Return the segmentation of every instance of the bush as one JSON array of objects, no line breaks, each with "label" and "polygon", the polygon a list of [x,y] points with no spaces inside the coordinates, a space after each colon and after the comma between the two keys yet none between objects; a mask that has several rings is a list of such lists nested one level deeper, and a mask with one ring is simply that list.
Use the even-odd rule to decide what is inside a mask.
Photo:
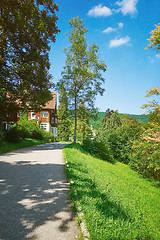
[{"label": "bush", "polygon": [[17,128],[20,133],[21,138],[30,138],[39,140],[43,140],[51,142],[53,142],[55,139],[53,134],[49,132],[47,132],[39,127],[39,126],[36,121],[20,120],[17,124]]},{"label": "bush", "polygon": [[49,142],[54,142],[55,141],[55,137],[54,136],[51,132],[47,132],[42,129],[40,129],[42,132],[43,139],[41,139]]},{"label": "bush", "polygon": [[12,125],[14,126],[11,126],[9,130],[4,133],[4,137],[6,141],[12,143],[16,143],[20,141],[20,132],[18,130],[16,125]]},{"label": "bush", "polygon": [[[134,120],[133,119],[123,118],[121,121],[121,126],[120,124],[115,128],[116,127],[109,128],[107,127],[108,125],[106,120],[106,128],[104,125],[100,130],[98,136],[97,136],[100,141],[103,142],[108,145],[108,147],[111,153],[115,159],[124,163],[128,164],[130,160],[130,155],[132,151],[132,144],[133,140],[138,139],[140,136],[142,129],[140,125]],[[111,121],[113,116],[116,113],[113,113],[109,120]]]},{"label": "bush", "polygon": [[21,120],[16,124],[11,126],[9,131],[6,131],[5,136],[5,140],[9,142],[18,142],[22,137],[22,139],[29,138],[40,140],[42,140],[50,142],[54,142],[55,140],[53,133],[47,132],[39,127],[39,125],[34,121]]},{"label": "bush", "polygon": [[84,142],[82,146],[84,150],[90,153],[91,154],[95,155],[95,156],[104,160],[106,160],[110,162],[113,162],[113,158],[110,151],[109,150],[108,146],[104,142],[98,141],[94,139],[95,140],[86,139],[88,140],[84,140]]},{"label": "bush", "polygon": [[133,146],[133,152],[132,157],[130,162],[130,166],[139,173],[144,176],[149,178],[153,178],[157,180],[160,180],[160,143],[153,141],[139,140],[141,141],[136,141]]},{"label": "bush", "polygon": [[36,123],[38,122],[25,120],[20,120],[19,122],[18,120],[17,127],[17,128],[20,133],[21,138],[29,138],[38,139],[42,140],[42,137],[41,137],[39,125]]}]

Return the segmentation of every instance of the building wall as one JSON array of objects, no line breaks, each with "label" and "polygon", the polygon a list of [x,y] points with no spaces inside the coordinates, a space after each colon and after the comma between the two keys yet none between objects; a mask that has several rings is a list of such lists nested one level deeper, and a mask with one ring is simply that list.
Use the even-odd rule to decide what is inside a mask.
[{"label": "building wall", "polygon": [[16,122],[21,119],[19,118],[17,112],[10,112],[3,117],[3,122]]},{"label": "building wall", "polygon": [[[37,120],[40,121],[40,127],[46,131],[51,132],[56,137],[57,137],[57,133],[58,121],[57,111],[53,109],[45,110],[47,109],[43,110],[42,108],[41,112],[36,113],[32,112],[29,112],[28,115],[28,120]],[[48,113],[48,117],[42,117],[41,114],[42,112],[46,112]],[[33,118],[34,116],[34,119]]]}]

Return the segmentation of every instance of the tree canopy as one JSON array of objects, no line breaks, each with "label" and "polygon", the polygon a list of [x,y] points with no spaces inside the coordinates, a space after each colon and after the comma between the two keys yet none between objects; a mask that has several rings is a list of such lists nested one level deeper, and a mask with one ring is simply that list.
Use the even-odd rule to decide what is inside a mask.
[{"label": "tree canopy", "polygon": [[159,25],[155,25],[156,28],[155,29],[151,31],[151,34],[150,39],[148,39],[150,43],[147,48],[147,49],[151,48],[155,48],[157,51],[158,53],[160,50],[160,23],[157,24]]},{"label": "tree canopy", "polygon": [[68,110],[68,101],[66,93],[63,82],[61,82],[61,85],[59,87],[59,103],[60,103],[58,107],[58,139],[64,141],[69,140],[70,127],[71,123],[71,122],[68,116],[69,115]]},{"label": "tree canopy", "polygon": [[[147,48],[145,49],[154,48],[155,48],[158,53],[160,54],[160,23],[157,24],[159,25],[155,25],[156,28],[155,29],[151,31],[151,34],[150,39],[147,40],[150,42]],[[150,112],[151,111],[155,110],[156,111],[160,111],[160,106],[158,102],[154,100],[152,101],[147,101],[147,103],[142,105],[142,108],[148,108]],[[144,97],[160,96],[160,86],[156,86],[158,87],[154,87],[148,91],[147,92],[146,96]]]},{"label": "tree canopy", "polygon": [[13,108],[15,105],[20,108],[24,108],[25,106],[30,105],[34,109],[38,108],[40,105],[44,105],[51,97],[49,90],[52,86],[51,77],[49,73],[50,64],[49,59],[50,42],[55,42],[55,36],[59,31],[56,25],[57,21],[56,11],[58,11],[58,6],[54,2],[54,0],[27,0],[29,1],[21,0],[1,0],[0,3],[0,103],[1,115]]},{"label": "tree canopy", "polygon": [[87,40],[85,36],[88,30],[84,26],[83,20],[78,17],[72,18],[69,22],[71,29],[68,34],[68,38],[71,46],[65,49],[66,57],[66,64],[62,73],[62,80],[64,84],[68,98],[69,107],[73,112],[74,120],[75,124],[74,131],[74,143],[76,140],[77,118],[80,104],[84,103],[85,107],[91,112],[94,108],[95,96],[99,93],[102,95],[104,91],[102,84],[105,80],[102,76],[102,72],[106,71],[106,65],[103,61],[99,60],[98,47],[95,43],[88,47],[87,44]]}]

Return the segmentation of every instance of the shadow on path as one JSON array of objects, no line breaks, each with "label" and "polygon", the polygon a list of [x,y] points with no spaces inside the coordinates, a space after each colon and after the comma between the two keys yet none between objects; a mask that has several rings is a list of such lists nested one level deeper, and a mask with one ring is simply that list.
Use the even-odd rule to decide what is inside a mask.
[{"label": "shadow on path", "polygon": [[[36,156],[36,151],[44,151],[42,157],[46,156],[47,159],[48,150],[61,149],[65,146],[58,144],[55,146],[52,144],[46,144],[26,149],[23,149],[1,156],[0,161],[0,240],[13,240],[36,239],[75,239],[75,236],[68,238],[63,238],[61,234],[72,230],[71,224],[74,219],[74,215],[71,211],[68,203],[69,185],[66,181],[65,171],[63,163],[58,164],[54,159],[53,163],[47,162],[33,161]],[[15,157],[16,161],[9,162],[9,159]],[[44,238],[44,234],[48,234],[48,236]],[[24,154],[25,152],[25,160],[23,160]]]}]

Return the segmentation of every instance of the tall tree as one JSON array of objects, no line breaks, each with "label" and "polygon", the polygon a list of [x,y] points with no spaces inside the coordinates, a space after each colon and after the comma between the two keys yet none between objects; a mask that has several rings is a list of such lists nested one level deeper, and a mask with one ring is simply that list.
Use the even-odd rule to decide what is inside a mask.
[{"label": "tall tree", "polygon": [[154,48],[155,48],[158,53],[160,52],[160,23],[157,23],[159,24],[154,26],[157,27],[153,30],[152,30],[150,34],[151,34],[150,39],[148,39],[150,43],[149,44],[147,48],[145,49]]},{"label": "tall tree", "polygon": [[98,46],[94,44],[88,47],[87,44],[87,40],[85,36],[88,30],[84,26],[83,20],[78,17],[72,18],[69,22],[71,30],[68,34],[68,38],[71,46],[65,49],[66,57],[66,64],[62,73],[62,80],[59,82],[63,81],[67,94],[69,101],[69,108],[73,111],[74,123],[74,143],[76,142],[77,120],[80,102],[85,102],[85,107],[91,112],[94,108],[94,104],[95,98],[98,93],[103,94],[104,90],[102,87],[102,83],[106,80],[102,77],[102,72],[106,71],[106,65],[103,61],[99,60],[98,50]]},{"label": "tall tree", "polygon": [[77,125],[77,135],[79,140],[83,142],[84,142],[84,141],[89,135],[93,135],[92,134],[91,128],[89,122],[91,115],[90,113],[85,106],[84,102],[80,103],[78,111],[78,116],[77,120],[78,118]]},{"label": "tall tree", "polygon": [[68,101],[65,89],[64,84],[62,81],[61,84],[59,87],[59,103],[60,103],[58,107],[58,139],[62,140],[64,141],[69,140],[70,127],[71,123],[68,117]]},{"label": "tall tree", "polygon": [[39,108],[40,105],[44,105],[47,101],[51,99],[49,88],[52,87],[51,78],[49,71],[50,66],[49,59],[50,41],[55,42],[55,36],[59,31],[56,25],[57,22],[56,11],[58,11],[58,6],[54,2],[54,0],[27,0],[29,1],[21,0],[1,0],[0,3],[0,113],[1,117],[15,107],[23,108],[29,105],[34,109]]},{"label": "tall tree", "polygon": [[[157,27],[153,30],[152,30],[150,34],[151,34],[150,38],[147,40],[150,42],[147,48],[145,49],[153,48],[157,50],[155,51],[157,51],[159,55],[160,53],[160,23],[157,23],[159,24],[154,26]],[[152,101],[147,101],[147,103],[142,105],[143,110],[144,108],[148,108],[150,112],[155,111],[156,111],[156,113],[160,114],[160,106],[158,102],[154,100]],[[146,96],[144,97],[160,96],[160,86],[156,86],[158,87],[154,87],[148,91],[147,92]]]}]

